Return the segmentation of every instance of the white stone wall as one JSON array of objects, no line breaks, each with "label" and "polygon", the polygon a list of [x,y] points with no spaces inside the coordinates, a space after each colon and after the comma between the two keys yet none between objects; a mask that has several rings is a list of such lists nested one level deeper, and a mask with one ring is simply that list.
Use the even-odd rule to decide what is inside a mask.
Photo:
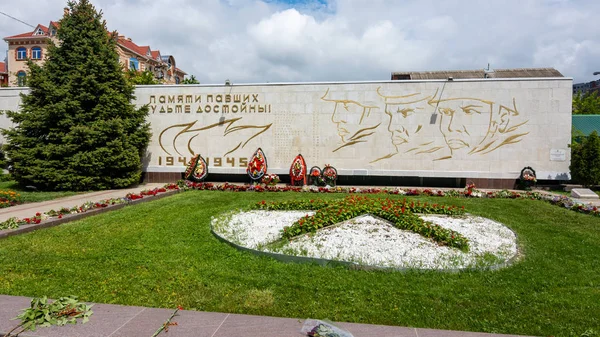
[{"label": "white stone wall", "polygon": [[[145,165],[147,172],[180,172],[194,153],[199,153],[208,160],[210,173],[244,173],[247,162],[258,147],[262,148],[268,160],[269,173],[287,173],[294,157],[301,152],[309,166],[334,165],[340,174],[440,177],[495,178],[516,179],[523,167],[530,166],[536,170],[539,179],[569,179],[572,80],[568,78],[551,79],[510,79],[359,82],[353,83],[299,83],[287,84],[167,86],[141,86],[136,89],[137,105],[149,104],[152,139]],[[1,97],[0,108],[17,105],[15,99]]]},{"label": "white stone wall", "polygon": [[[13,127],[13,123],[9,120],[4,112],[7,110],[18,110],[21,101],[20,96],[21,93],[28,93],[28,88],[9,87],[5,87],[0,89],[0,129],[8,128]],[[0,144],[4,144],[5,139],[1,133],[0,136]]]}]

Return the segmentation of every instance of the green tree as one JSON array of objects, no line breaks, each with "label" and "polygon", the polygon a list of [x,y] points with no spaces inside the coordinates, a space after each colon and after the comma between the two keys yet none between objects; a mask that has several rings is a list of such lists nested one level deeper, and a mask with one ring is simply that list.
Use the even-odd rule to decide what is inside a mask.
[{"label": "green tree", "polygon": [[42,67],[28,61],[29,72],[28,77],[29,93],[21,96],[22,102],[20,111],[11,111],[6,114],[17,126],[2,131],[7,140],[6,151],[14,178],[22,185],[32,185],[45,190],[80,190],[122,188],[140,182],[142,166],[141,159],[149,142],[150,134],[147,120],[148,106],[138,108],[132,103],[134,88],[125,78],[116,51],[116,34],[108,34],[102,16],[88,0],[68,1],[69,10],[61,20],[57,34],[59,45],[49,44],[46,61]]},{"label": "green tree", "polygon": [[572,114],[577,115],[585,115],[600,114],[600,98],[597,91],[591,91],[585,94],[577,94],[573,96],[572,110]]},{"label": "green tree", "polygon": [[579,142],[571,144],[571,163],[570,168],[572,179],[577,182],[585,186],[591,186],[600,184],[600,138],[595,130],[589,136],[585,137]]},{"label": "green tree", "polygon": [[188,78],[185,78],[182,82],[182,84],[200,84],[200,82],[196,79],[194,75],[192,75]]},{"label": "green tree", "polygon": [[3,173],[2,169],[3,170],[7,167],[6,162],[6,158],[4,150],[4,145],[2,144],[0,144],[0,175],[4,174]]},{"label": "green tree", "polygon": [[154,74],[150,70],[141,71],[137,71],[133,69],[129,69],[125,74],[127,81],[132,85],[157,85],[162,83],[159,80],[155,78]]}]

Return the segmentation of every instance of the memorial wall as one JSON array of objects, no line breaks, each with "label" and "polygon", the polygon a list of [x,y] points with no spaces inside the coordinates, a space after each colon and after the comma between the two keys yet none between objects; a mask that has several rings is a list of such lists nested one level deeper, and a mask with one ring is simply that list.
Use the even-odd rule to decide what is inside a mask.
[{"label": "memorial wall", "polygon": [[[136,105],[149,104],[152,136],[144,169],[150,176],[159,172],[181,172],[194,154],[200,154],[207,160],[210,173],[244,174],[249,159],[257,148],[262,148],[267,158],[270,173],[286,174],[294,157],[301,153],[309,167],[329,164],[337,168],[339,175],[380,176],[407,176],[418,177],[516,179],[523,167],[530,166],[536,170],[538,179],[563,180],[569,178],[571,119],[572,80],[568,78],[546,78],[542,79],[506,79],[309,83],[238,85],[141,86],[136,89]],[[18,90],[4,88],[0,93],[0,109],[15,109],[18,105]],[[4,127],[9,124],[4,115],[0,123]]]}]

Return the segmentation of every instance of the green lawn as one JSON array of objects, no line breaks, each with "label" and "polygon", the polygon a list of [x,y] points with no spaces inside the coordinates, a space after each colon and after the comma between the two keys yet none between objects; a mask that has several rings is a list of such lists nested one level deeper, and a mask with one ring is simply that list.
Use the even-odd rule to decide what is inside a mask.
[{"label": "green lawn", "polygon": [[63,191],[59,192],[49,192],[33,191],[33,190],[20,187],[15,181],[2,181],[0,184],[0,190],[11,190],[16,192],[20,194],[22,202],[27,203],[33,202],[37,202],[55,199],[74,195],[80,193],[78,192]]},{"label": "green lawn", "polygon": [[513,266],[497,271],[473,271],[461,273],[360,271],[304,264],[288,264],[238,251],[213,237],[208,229],[211,216],[261,200],[278,200],[296,198],[343,198],[343,194],[251,193],[192,191],[166,198],[125,208],[56,227],[0,240],[0,294],[56,297],[73,294],[87,301],[173,308],[177,305],[198,310],[304,318],[326,318],[338,321],[546,336],[580,336],[587,331],[592,337],[600,332],[600,218],[573,212],[543,202],[505,199],[417,198],[421,200],[464,206],[471,213],[488,217],[504,223],[517,233],[524,258]]}]

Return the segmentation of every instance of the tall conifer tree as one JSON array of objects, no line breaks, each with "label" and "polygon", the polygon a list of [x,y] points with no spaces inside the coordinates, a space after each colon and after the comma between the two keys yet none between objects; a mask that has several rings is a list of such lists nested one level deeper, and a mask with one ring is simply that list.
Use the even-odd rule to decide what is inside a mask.
[{"label": "tall conifer tree", "polygon": [[146,120],[148,113],[147,105],[139,108],[132,103],[134,87],[126,81],[116,50],[116,35],[108,32],[101,13],[87,0],[70,1],[57,31],[58,44],[50,44],[43,67],[28,60],[29,71],[28,80],[30,93],[22,95],[21,110],[6,113],[16,126],[3,132],[8,142],[6,149],[14,177],[21,185],[32,185],[45,190],[80,190],[122,188],[139,182],[141,177],[142,159],[150,138],[149,125]]}]

